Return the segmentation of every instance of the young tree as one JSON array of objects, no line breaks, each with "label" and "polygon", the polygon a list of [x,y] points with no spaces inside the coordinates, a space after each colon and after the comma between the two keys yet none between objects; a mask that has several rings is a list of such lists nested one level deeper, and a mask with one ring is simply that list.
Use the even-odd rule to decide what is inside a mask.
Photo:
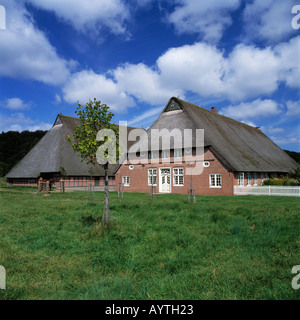
[{"label": "young tree", "polygon": [[[97,151],[102,147],[107,145],[108,139],[107,137],[100,141],[97,137],[99,130],[105,129],[109,129],[113,131],[116,138],[113,142],[115,145],[114,152],[115,150],[115,159],[119,160],[118,143],[119,132],[118,127],[115,123],[111,123],[114,114],[109,111],[110,107],[94,99],[94,101],[91,100],[83,106],[79,104],[75,112],[78,116],[80,120],[80,124],[73,131],[74,139],[72,140],[70,136],[67,136],[67,140],[71,143],[74,150],[79,153],[79,156],[88,164],[95,165],[97,162]],[[108,179],[108,161],[106,163],[102,162],[101,164],[105,172],[105,196],[104,207],[105,211],[104,218],[104,223],[109,222],[109,202]],[[104,157],[108,159],[110,150],[105,150]]]}]

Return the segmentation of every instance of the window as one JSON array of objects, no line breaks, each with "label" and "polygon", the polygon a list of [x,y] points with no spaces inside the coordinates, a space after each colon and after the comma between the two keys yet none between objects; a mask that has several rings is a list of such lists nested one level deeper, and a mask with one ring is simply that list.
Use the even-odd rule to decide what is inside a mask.
[{"label": "window", "polygon": [[264,175],[265,174],[261,173],[261,185],[265,179],[264,176]]},{"label": "window", "polygon": [[157,184],[157,169],[148,169],[148,185],[150,186],[152,185],[156,186]]},{"label": "window", "polygon": [[203,164],[204,167],[209,167],[210,166],[210,162],[208,161],[204,161]]},{"label": "window", "polygon": [[254,173],[253,176],[254,182],[254,186],[257,186],[257,173]]},{"label": "window", "polygon": [[151,159],[157,159],[157,152],[155,151],[151,151],[149,157]]},{"label": "window", "polygon": [[165,111],[166,112],[177,110],[181,110],[181,108],[178,103],[176,103],[173,99],[167,107]]},{"label": "window", "polygon": [[265,179],[269,179],[268,173],[265,173]]},{"label": "window", "polygon": [[58,116],[54,125],[58,125],[63,123],[62,122],[60,116]]},{"label": "window", "polygon": [[213,188],[221,188],[222,186],[222,181],[221,174],[210,174],[210,187]]},{"label": "window", "polygon": [[168,159],[169,157],[169,151],[167,151],[163,150],[161,153],[161,158],[164,159]]},{"label": "window", "polygon": [[247,173],[247,186],[251,186],[251,180],[252,176],[251,178],[251,173]]},{"label": "window", "polygon": [[124,176],[122,177],[123,179],[123,185],[126,186],[130,186],[130,177],[128,176]]},{"label": "window", "polygon": [[238,184],[239,186],[243,186],[244,184],[244,173],[239,173],[238,176]]},{"label": "window", "polygon": [[173,171],[173,185],[176,186],[183,186],[184,184],[184,169],[182,168],[174,168]]},{"label": "window", "polygon": [[177,158],[181,158],[182,156],[182,149],[174,149],[174,157]]}]

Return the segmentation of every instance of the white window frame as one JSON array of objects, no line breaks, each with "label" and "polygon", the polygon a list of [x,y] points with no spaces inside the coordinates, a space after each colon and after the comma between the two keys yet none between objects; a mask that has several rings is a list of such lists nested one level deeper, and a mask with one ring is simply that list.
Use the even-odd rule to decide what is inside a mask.
[{"label": "white window frame", "polygon": [[251,183],[252,177],[251,173],[247,173],[247,186],[251,186]]},{"label": "white window frame", "polygon": [[157,151],[151,151],[149,156],[150,160],[154,160],[158,158],[158,156]]},{"label": "white window frame", "polygon": [[124,186],[130,186],[130,177],[128,176],[122,176],[122,182]]},{"label": "white window frame", "polygon": [[[222,174],[217,173],[215,174],[210,174],[209,177],[209,182],[210,188],[222,188]],[[218,183],[218,179],[220,183],[219,185]]]},{"label": "white window frame", "polygon": [[255,173],[254,172],[253,177],[254,186],[257,186],[257,173]]},{"label": "white window frame", "polygon": [[[149,168],[148,171],[148,186],[157,186],[157,176],[158,178],[157,172],[158,169],[156,168]],[[156,177],[156,183],[154,184],[151,183],[151,179],[150,178],[154,179],[152,178]],[[157,171],[156,172],[157,173],[153,174],[153,170]],[[151,171],[151,175],[150,173]]]},{"label": "white window frame", "polygon": [[210,162],[208,161],[204,161],[203,163],[203,167],[207,168],[208,167],[210,166]]},{"label": "white window frame", "polygon": [[[184,186],[184,168],[182,167],[175,167],[177,168],[173,168],[173,186]],[[180,180],[179,177],[182,177],[182,184],[179,183]],[[178,177],[178,183],[176,183],[176,177]],[[182,170],[182,173],[179,173],[179,170]]]},{"label": "white window frame", "polygon": [[268,173],[265,173],[265,180],[268,180],[269,178],[269,177]]},{"label": "white window frame", "polygon": [[238,185],[240,186],[244,186],[244,172],[240,172],[238,175]]},{"label": "white window frame", "polygon": [[174,158],[181,158],[182,156],[182,149],[174,149]]},{"label": "white window frame", "polygon": [[161,152],[161,158],[164,159],[169,159],[169,151],[163,150]]},{"label": "white window frame", "polygon": [[261,180],[261,184],[262,186],[263,182],[265,179],[264,173],[262,173],[260,174]]}]

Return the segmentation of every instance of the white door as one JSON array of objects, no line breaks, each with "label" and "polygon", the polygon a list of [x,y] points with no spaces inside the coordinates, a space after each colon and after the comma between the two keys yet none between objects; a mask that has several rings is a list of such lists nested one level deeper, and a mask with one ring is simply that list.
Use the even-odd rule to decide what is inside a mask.
[{"label": "white door", "polygon": [[171,172],[170,168],[161,168],[160,171],[160,179],[159,192],[171,193]]}]

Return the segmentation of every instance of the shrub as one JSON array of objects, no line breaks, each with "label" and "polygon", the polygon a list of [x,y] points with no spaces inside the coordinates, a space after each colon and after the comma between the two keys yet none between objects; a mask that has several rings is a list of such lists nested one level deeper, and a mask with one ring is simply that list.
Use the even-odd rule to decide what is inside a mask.
[{"label": "shrub", "polygon": [[268,186],[273,186],[271,185],[277,186],[275,185],[282,186],[296,186],[300,185],[300,181],[292,178],[287,177],[289,176],[286,176],[275,179],[273,178],[272,178],[264,180],[263,185]]},{"label": "shrub", "polygon": [[298,183],[299,185],[300,183],[300,167],[299,167],[293,171],[290,172],[288,176],[292,179],[295,179]]}]

